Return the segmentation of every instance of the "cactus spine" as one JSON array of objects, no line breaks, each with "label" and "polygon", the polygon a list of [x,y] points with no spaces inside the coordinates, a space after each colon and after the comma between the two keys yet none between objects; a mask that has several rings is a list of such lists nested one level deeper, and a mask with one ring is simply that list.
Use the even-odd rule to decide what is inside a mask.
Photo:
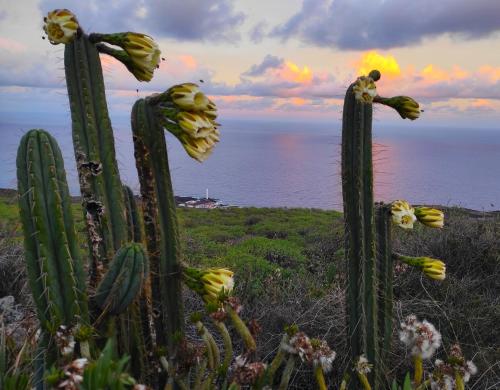
[{"label": "cactus spine", "polygon": [[101,64],[98,51],[85,34],[80,33],[78,37],[65,47],[65,66],[67,86],[72,118],[73,140],[85,218],[87,225],[91,258],[91,285],[95,286],[100,278],[102,271],[114,254],[127,240],[127,231],[124,198],[115,156],[114,139],[107,108]]},{"label": "cactus spine", "polygon": [[373,377],[376,384],[378,380],[378,331],[376,291],[376,254],[373,195],[372,136],[372,104],[361,102],[356,99],[352,84],[347,90],[344,102],[342,129],[342,182],[345,226],[345,237],[348,282],[347,295],[348,327],[348,337],[353,361],[362,354],[366,354],[369,361],[374,363],[374,372]]},{"label": "cactus spine", "polygon": [[[134,105],[132,111],[132,127],[136,162],[141,190],[146,241],[150,259],[153,311],[160,314],[155,318],[156,338],[158,347],[163,348],[167,346],[170,358],[175,357],[176,339],[183,333],[183,310],[181,290],[180,248],[176,212],[168,160],[164,131],[147,99],[140,99]],[[165,339],[165,330],[168,336]]]}]

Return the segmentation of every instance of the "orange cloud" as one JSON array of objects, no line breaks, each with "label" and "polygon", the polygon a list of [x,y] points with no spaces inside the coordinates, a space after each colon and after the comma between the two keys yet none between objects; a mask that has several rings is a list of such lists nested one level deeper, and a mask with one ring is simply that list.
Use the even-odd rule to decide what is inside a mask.
[{"label": "orange cloud", "polygon": [[497,82],[500,78],[500,67],[496,67],[496,68],[489,65],[485,65],[479,68],[479,73],[482,75],[486,76],[489,80],[493,82]]},{"label": "orange cloud", "polygon": [[0,49],[3,49],[13,53],[17,53],[26,51],[27,47],[19,42],[8,38],[0,37]]},{"label": "orange cloud", "polygon": [[468,77],[469,73],[456,65],[452,67],[451,71],[447,71],[438,68],[431,64],[429,64],[421,71],[421,75],[425,79],[429,81],[436,81],[459,80],[464,79]]},{"label": "orange cloud", "polygon": [[301,69],[299,66],[290,61],[286,61],[282,67],[277,70],[277,74],[279,78],[289,81],[303,84],[307,84],[311,82],[313,77],[312,71],[306,65]]},{"label": "orange cloud", "polygon": [[180,55],[179,58],[180,61],[187,67],[191,69],[195,69],[197,66],[197,62],[193,56],[189,55]]},{"label": "orange cloud", "polygon": [[494,108],[494,106],[495,106],[491,100],[487,99],[477,99],[473,101],[472,100],[471,106],[477,108],[487,107],[490,108]]},{"label": "orange cloud", "polygon": [[358,75],[368,75],[370,71],[375,69],[379,70],[382,74],[384,78],[391,78],[400,76],[401,72],[400,66],[394,57],[390,55],[385,56],[381,54],[374,50],[364,53],[360,59],[354,63]]},{"label": "orange cloud", "polygon": [[299,97],[294,97],[289,100],[293,105],[300,106],[302,106],[308,103],[310,103],[310,101]]}]

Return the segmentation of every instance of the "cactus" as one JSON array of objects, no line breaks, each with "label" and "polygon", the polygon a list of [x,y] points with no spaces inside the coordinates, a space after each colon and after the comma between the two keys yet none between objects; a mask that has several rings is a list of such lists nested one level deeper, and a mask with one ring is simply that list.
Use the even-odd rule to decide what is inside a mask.
[{"label": "cactus", "polygon": [[141,188],[145,237],[150,258],[152,297],[153,311],[159,314],[155,317],[156,343],[160,350],[168,347],[168,357],[175,357],[176,341],[183,332],[183,309],[181,291],[180,247],[177,220],[164,133],[163,129],[147,99],[140,99],[134,104],[132,112],[132,127],[136,162]]},{"label": "cactus", "polygon": [[72,129],[74,149],[79,177],[82,201],[89,239],[89,246],[91,257],[91,285],[96,286],[107,264],[115,253],[127,240],[127,230],[124,197],[115,155],[114,139],[107,108],[101,64],[98,51],[87,35],[80,33],[71,43],[66,45],[64,58],[67,86],[72,118]]},{"label": "cactus", "polygon": [[380,388],[385,359],[391,345],[393,298],[393,256],[390,239],[391,208],[382,204],[378,207],[376,220],[373,193],[372,132],[372,103],[380,103],[394,108],[402,118],[417,119],[420,114],[419,104],[414,100],[405,96],[386,98],[377,95],[375,83],[381,77],[380,72],[373,70],[368,77],[362,75],[347,90],[344,103],[342,134],[342,180],[345,227],[345,239],[348,282],[347,293],[348,333],[352,362],[363,355],[374,366],[369,378],[375,388]]},{"label": "cactus", "polygon": [[[378,330],[376,292],[376,257],[373,196],[372,135],[372,105],[358,100],[355,95],[353,83],[347,90],[344,102],[342,130],[342,179],[344,212],[346,239],[345,238],[348,280],[347,299],[348,321],[348,333],[349,343],[353,360],[364,353],[370,362],[375,362],[378,358],[378,349],[377,340]],[[373,377],[378,377],[376,371]]]},{"label": "cactus", "polygon": [[[390,353],[393,327],[393,265],[391,235],[391,211],[390,206],[380,203],[376,209],[377,246],[378,278],[378,295],[379,305],[378,309],[379,331],[379,350],[381,363],[385,365],[387,353]],[[388,367],[381,367],[385,369]]]},{"label": "cactus", "polygon": [[48,332],[53,332],[61,324],[68,326],[75,324],[79,319],[88,323],[88,314],[85,281],[71,211],[71,205],[61,152],[54,138],[42,130],[32,130],[23,136],[17,153],[17,169],[20,213],[23,229],[26,261],[29,282],[42,328]]},{"label": "cactus", "polygon": [[124,312],[136,297],[141,289],[144,280],[147,274],[147,258],[141,245],[136,243],[130,243],[121,248],[118,251],[111,262],[108,270],[101,281],[96,291],[95,300],[102,310],[110,314],[116,315]]}]

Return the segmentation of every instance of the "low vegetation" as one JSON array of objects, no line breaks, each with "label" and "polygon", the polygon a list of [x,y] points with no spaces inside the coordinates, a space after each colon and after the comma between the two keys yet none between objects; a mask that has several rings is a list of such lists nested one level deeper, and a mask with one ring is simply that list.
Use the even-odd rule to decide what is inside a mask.
[{"label": "low vegetation", "polygon": [[[339,357],[327,379],[331,383],[340,383],[345,363],[341,360],[346,355],[344,295],[345,282],[342,215],[335,211],[299,209],[234,208],[209,210],[179,208],[178,213],[183,251],[187,263],[200,268],[218,266],[231,268],[235,273],[236,293],[242,300],[245,318],[257,320],[263,330],[258,337],[259,355],[263,360],[277,351],[284,326],[295,323],[310,336],[324,338],[337,352]],[[471,389],[496,389],[500,384],[500,326],[500,264],[499,219],[495,213],[477,213],[451,207],[446,210],[446,227],[438,233],[419,226],[412,231],[395,230],[394,247],[396,252],[440,258],[447,263],[447,279],[441,283],[427,279],[417,270],[401,265],[395,267],[395,314],[397,323],[412,313],[435,324],[443,336],[444,346],[459,341],[465,354],[477,364],[479,372],[469,383]],[[0,296],[13,295],[27,327],[36,327],[30,307],[30,295],[26,285],[16,202],[13,194],[5,195],[0,199]],[[408,353],[398,341],[395,333],[391,365],[400,379],[411,368]],[[305,367],[292,378],[291,388],[304,388],[310,384],[311,378]],[[81,245],[85,245],[80,206],[74,202],[73,209],[80,235]],[[187,313],[198,309],[200,303],[186,290]],[[7,326],[12,331],[21,324],[14,322]],[[442,348],[440,358],[446,352]]]}]

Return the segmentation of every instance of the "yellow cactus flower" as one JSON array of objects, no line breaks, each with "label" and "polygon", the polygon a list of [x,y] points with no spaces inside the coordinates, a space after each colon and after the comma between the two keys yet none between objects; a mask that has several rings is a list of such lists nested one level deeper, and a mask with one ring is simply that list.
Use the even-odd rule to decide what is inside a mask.
[{"label": "yellow cactus flower", "polygon": [[356,99],[364,103],[372,103],[374,98],[377,94],[376,86],[374,80],[370,77],[362,76],[357,79],[354,86],[353,90]]},{"label": "yellow cactus flower", "polygon": [[419,118],[421,112],[419,104],[413,98],[406,96],[398,96],[390,98],[386,98],[378,96],[373,101],[391,107],[396,110],[403,119],[407,119],[414,120]]},{"label": "yellow cactus flower", "polygon": [[207,304],[219,304],[222,297],[229,295],[233,291],[234,285],[233,272],[226,268],[212,268],[201,270],[194,268],[186,267],[183,271],[184,280],[187,286],[199,294]]},{"label": "yellow cactus flower", "polygon": [[192,111],[204,111],[209,109],[210,101],[206,96],[202,93],[197,85],[193,83],[186,83],[178,85],[171,88],[171,96],[173,101],[181,110]]},{"label": "yellow cactus flower", "polygon": [[392,203],[391,211],[393,223],[404,229],[412,229],[413,225],[417,218],[416,219],[414,208],[407,202],[403,200],[397,200]]},{"label": "yellow cactus flower", "polygon": [[149,81],[152,79],[154,70],[159,66],[161,53],[155,41],[150,36],[139,33],[129,32],[124,34],[124,38],[121,46],[130,57],[133,64],[132,72],[139,81]]},{"label": "yellow cactus flower", "polygon": [[48,13],[44,20],[45,23],[43,28],[48,37],[49,42],[54,45],[62,43],[65,44],[71,43],[74,39],[78,29],[79,25],[75,15],[70,11],[66,9],[56,9]]},{"label": "yellow cactus flower", "polygon": [[444,213],[440,210],[427,207],[415,207],[415,215],[419,222],[429,227],[436,228],[443,228],[444,224]]},{"label": "yellow cactus flower", "polygon": [[189,156],[202,163],[212,152],[215,145],[220,140],[220,133],[217,129],[219,125],[215,121],[217,114],[217,108],[214,102],[213,102],[201,92],[196,84],[188,83],[177,85],[172,87],[164,93],[154,96],[149,101],[156,106],[162,123],[164,127],[178,138],[189,155]]},{"label": "yellow cactus flower", "polygon": [[428,257],[412,257],[400,255],[396,255],[397,259],[407,264],[418,268],[428,277],[435,280],[444,280],[446,276],[446,267],[445,263],[440,260],[435,259]]},{"label": "yellow cactus flower", "polygon": [[[99,51],[113,56],[124,64],[131,73],[140,81],[150,81],[153,76],[154,70],[159,67],[161,53],[155,41],[149,36],[145,34],[132,32],[124,32],[126,33],[104,34],[100,34],[96,33],[90,34],[89,38],[91,42],[96,43]],[[117,50],[105,45],[99,43],[104,42],[123,48],[123,50]]]},{"label": "yellow cactus flower", "polygon": [[220,134],[216,127],[216,124],[202,114],[187,112],[182,111],[177,116],[178,124],[181,130],[180,132],[173,132],[181,142],[188,154],[193,158],[200,162],[202,162],[211,154],[216,143],[219,142],[219,138]]},{"label": "yellow cactus flower", "polygon": [[233,271],[225,268],[215,268],[213,269],[207,269],[201,279],[204,283],[205,291],[206,293],[203,297],[206,302],[213,302],[218,300],[221,295],[231,293],[234,287]]}]

